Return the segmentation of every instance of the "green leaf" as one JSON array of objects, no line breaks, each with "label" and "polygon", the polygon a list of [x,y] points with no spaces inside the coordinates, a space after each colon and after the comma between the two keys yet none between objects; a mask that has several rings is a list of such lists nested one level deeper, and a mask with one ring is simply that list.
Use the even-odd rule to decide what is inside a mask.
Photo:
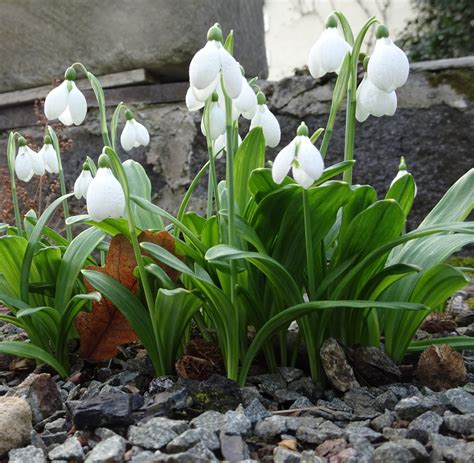
[{"label": "green leaf", "polygon": [[265,159],[265,141],[261,127],[256,127],[249,132],[235,154],[234,165],[234,176],[235,180],[234,193],[235,200],[239,210],[242,214],[247,204],[250,194],[248,185],[250,176],[253,170],[264,167]]},{"label": "green leaf", "polygon": [[68,247],[62,259],[59,269],[57,277],[55,299],[55,307],[60,312],[64,312],[71,297],[79,275],[82,268],[89,257],[103,239],[105,235],[103,231],[94,228],[90,228],[77,235]]},{"label": "green leaf", "polygon": [[425,306],[421,304],[416,304],[399,302],[361,301],[347,300],[334,301],[317,301],[300,304],[293,306],[282,311],[267,321],[263,327],[259,330],[248,349],[243,362],[240,377],[240,383],[244,386],[249,369],[255,356],[273,334],[288,325],[293,321],[315,312],[328,309],[339,309],[348,308],[359,309],[376,308],[390,310],[424,310]]},{"label": "green leaf", "polygon": [[343,161],[328,167],[324,170],[322,175],[315,183],[315,185],[320,185],[326,182],[336,176],[341,174],[352,167],[355,163],[355,160],[346,160],[348,161]]},{"label": "green leaf", "polygon": [[193,316],[202,304],[202,301],[191,292],[182,288],[172,289],[174,290],[159,289],[156,298],[154,315],[163,347],[162,362],[170,375],[173,371],[174,367],[182,341],[185,332]]},{"label": "green leaf", "polygon": [[421,352],[432,345],[438,345],[447,344],[455,349],[462,350],[474,350],[474,338],[466,336],[454,336],[452,337],[436,338],[416,341],[412,341],[408,348],[408,352]]},{"label": "green leaf", "polygon": [[63,378],[68,377],[68,371],[50,354],[46,351],[32,344],[16,341],[5,341],[0,343],[0,352],[14,356],[33,359],[41,363],[47,364],[57,371]]},{"label": "green leaf", "polygon": [[[43,232],[46,237],[55,244],[59,246],[67,246],[69,243],[69,241],[58,233],[46,225],[43,229]],[[25,216],[25,220],[26,220],[31,224],[34,226],[37,222],[37,218],[29,216]]]},{"label": "green leaf", "polygon": [[20,295],[20,280],[21,268],[23,261],[23,257],[25,253],[28,243],[25,238],[13,235],[8,235],[0,238],[0,273],[3,275],[4,281],[8,287],[11,293],[19,297]]},{"label": "green leaf", "polygon": [[396,200],[407,217],[412,207],[416,192],[416,187],[415,182],[411,174],[407,173],[400,178],[391,186],[386,195],[386,199],[392,199]]},{"label": "green leaf", "polygon": [[[87,224],[99,229],[112,236],[117,236],[115,235],[121,234],[129,238],[130,236],[128,222],[128,220],[123,218],[116,219],[108,218],[103,220],[99,222],[93,221],[89,215],[84,214],[70,217],[66,220],[66,224],[71,225],[83,224]],[[140,230],[136,228],[136,235],[140,234]]]},{"label": "green leaf", "polygon": [[[125,173],[127,177],[130,190],[130,194],[140,197],[151,202],[151,192],[152,192],[150,179],[147,175],[145,170],[141,164],[131,159],[129,159],[122,163]],[[136,223],[136,226],[142,230],[163,230],[164,226],[163,222],[160,216],[147,211],[135,204],[131,204]]]},{"label": "green leaf", "polygon": [[43,229],[55,211],[57,207],[61,205],[63,201],[72,196],[74,193],[70,193],[56,199],[53,203],[49,205],[38,220],[29,238],[27,247],[23,258],[23,262],[21,270],[20,283],[20,288],[21,300],[22,298],[27,304],[29,300],[29,290],[30,272],[34,254],[38,243],[42,235]]}]

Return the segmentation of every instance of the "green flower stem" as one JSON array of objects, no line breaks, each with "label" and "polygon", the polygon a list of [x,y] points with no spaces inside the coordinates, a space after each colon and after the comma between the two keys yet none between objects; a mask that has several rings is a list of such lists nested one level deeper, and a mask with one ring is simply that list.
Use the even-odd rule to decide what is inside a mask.
[{"label": "green flower stem", "polygon": [[112,145],[111,145],[113,150],[116,151],[116,136],[119,119],[121,112],[124,111],[128,110],[127,106],[122,102],[120,102],[117,106],[113,114],[110,125],[111,141]]},{"label": "green flower stem", "polygon": [[316,293],[315,286],[315,274],[316,276],[315,268],[313,246],[312,237],[311,214],[309,202],[308,190],[304,189],[302,194],[303,200],[304,228],[305,230],[305,241],[307,261],[307,269],[308,287],[307,287],[309,299],[312,300]]},{"label": "green flower stem", "polygon": [[[66,196],[67,192],[63,167],[60,153],[60,149],[58,139],[53,129],[49,125],[47,128],[48,133],[52,140],[54,149],[55,149],[58,163],[58,174],[60,185],[61,196]],[[64,218],[66,225],[66,236],[68,241],[72,241],[73,237],[72,230],[72,226],[67,224],[67,220],[70,216],[69,211],[68,200],[64,198],[63,204]]]},{"label": "green flower stem", "polygon": [[330,113],[326,127],[324,133],[323,138],[320,149],[320,152],[324,160],[327,153],[328,146],[332,136],[336,117],[337,113],[337,108],[332,103]]},{"label": "green flower stem", "polygon": [[18,235],[21,236],[23,235],[23,230],[21,221],[21,217],[18,200],[16,186],[16,180],[15,175],[14,164],[16,145],[15,139],[20,134],[11,132],[8,139],[7,152],[7,162],[10,178],[12,200],[14,212],[16,226]]},{"label": "green flower stem", "polygon": [[[127,177],[120,160],[115,151],[111,147],[106,147],[105,151],[111,160],[117,177],[121,184],[124,192],[125,198],[126,212],[128,220],[128,228],[135,259],[136,259],[141,282],[145,296],[146,302],[150,313],[159,354],[164,352],[158,328],[156,325],[157,320],[154,315],[155,307],[155,302],[145,265],[136,233],[136,228],[133,208],[131,207],[130,190]],[[161,371],[155,372],[162,375],[167,373],[160,354],[159,356],[159,366]]]},{"label": "green flower stem", "polygon": [[[357,74],[355,70],[350,77],[349,87],[347,93],[346,125],[345,136],[344,161],[353,160],[354,156],[355,129],[356,121],[355,115],[356,113],[356,96]],[[343,173],[343,180],[351,185],[352,183],[352,172],[353,168],[352,166]]]}]

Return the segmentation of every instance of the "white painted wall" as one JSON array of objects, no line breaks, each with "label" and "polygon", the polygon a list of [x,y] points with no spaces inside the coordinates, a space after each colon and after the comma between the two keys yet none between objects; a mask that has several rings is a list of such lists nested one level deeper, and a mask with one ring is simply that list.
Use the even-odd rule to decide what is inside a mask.
[{"label": "white painted wall", "polygon": [[[342,11],[348,19],[356,36],[360,28],[369,17],[376,15],[389,29],[392,37],[396,37],[404,29],[406,22],[413,14],[409,0],[265,0],[264,11],[267,55],[269,67],[269,78],[275,80],[293,74],[293,69],[304,66],[310,49],[323,30],[326,17],[334,10]],[[373,34],[369,32],[370,37],[369,46],[374,43]]]}]

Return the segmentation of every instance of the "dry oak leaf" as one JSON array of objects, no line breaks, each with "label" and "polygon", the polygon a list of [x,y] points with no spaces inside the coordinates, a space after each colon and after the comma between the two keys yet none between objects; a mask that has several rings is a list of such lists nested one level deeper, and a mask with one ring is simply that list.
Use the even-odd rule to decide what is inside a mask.
[{"label": "dry oak leaf", "polygon": [[[81,357],[93,362],[99,362],[109,360],[117,355],[119,346],[126,343],[137,341],[138,337],[127,320],[121,313],[107,298],[103,297],[100,302],[93,302],[93,308],[91,312],[80,312],[75,321],[75,325],[78,331],[80,340],[80,353]],[[133,293],[137,290],[138,283],[133,274],[136,264],[132,246],[127,238],[122,235],[117,235],[112,238],[107,256],[105,267],[89,266],[87,270],[94,270],[105,274],[117,280]],[[139,242],[149,241],[162,246],[174,254],[174,239],[166,232],[153,233],[146,231],[139,236]],[[85,279],[85,286],[90,293],[96,289]],[[176,279],[178,274],[169,272],[170,278]],[[171,269],[164,268],[167,272]]]}]

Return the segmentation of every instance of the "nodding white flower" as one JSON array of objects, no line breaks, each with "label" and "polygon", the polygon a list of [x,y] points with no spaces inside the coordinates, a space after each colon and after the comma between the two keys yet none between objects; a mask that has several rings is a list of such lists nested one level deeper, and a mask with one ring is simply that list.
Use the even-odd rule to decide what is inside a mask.
[{"label": "nodding white flower", "polygon": [[246,119],[250,120],[254,117],[257,110],[258,103],[256,94],[249,84],[246,78],[242,75],[242,90],[240,94],[233,102],[234,103],[233,107]]},{"label": "nodding white flower", "polygon": [[30,181],[34,174],[32,156],[32,154],[36,155],[33,150],[27,146],[26,141],[22,136],[18,142],[19,146],[17,155],[15,161],[15,172],[17,176],[21,181],[28,182]]},{"label": "nodding white flower", "polygon": [[393,116],[397,107],[397,97],[395,91],[389,92],[382,91],[377,87],[365,76],[357,89],[356,98],[356,118],[359,122],[363,122],[371,115],[376,117],[380,117],[385,115],[389,116]]},{"label": "nodding white flower", "polygon": [[386,27],[381,25],[377,28],[376,35],[377,38],[375,48],[368,65],[367,74],[372,83],[381,90],[386,92],[390,92],[404,85],[407,80],[409,72],[409,62],[407,56],[400,48],[395,45],[389,37],[389,33]]},{"label": "nodding white flower", "polygon": [[319,78],[329,72],[338,72],[347,53],[351,51],[351,47],[340,34],[337,28],[337,20],[334,15],[330,15],[326,22],[326,28],[319,38],[311,48],[308,59],[308,67],[311,75],[315,78]]},{"label": "nodding white flower", "polygon": [[[226,151],[227,145],[227,136],[225,132],[217,138],[214,143],[214,151],[216,158],[216,159],[220,159],[222,156],[224,151]],[[238,135],[237,141],[237,145],[238,147],[242,143],[242,139],[240,135]]]},{"label": "nodding white flower", "polygon": [[185,99],[186,105],[189,111],[193,112],[202,109],[205,105],[205,100],[203,101],[199,100],[196,96],[194,91],[192,87],[190,86],[187,91]]},{"label": "nodding white flower", "polygon": [[99,159],[99,168],[95,176],[89,185],[86,196],[88,213],[94,221],[101,221],[107,218],[119,218],[123,216],[125,208],[125,196],[121,185],[112,172],[107,154],[102,154]]},{"label": "nodding white flower", "polygon": [[55,174],[59,173],[59,165],[56,151],[52,143],[51,136],[47,135],[44,140],[43,146],[38,153],[42,158],[46,172],[51,173],[55,173]]},{"label": "nodding white flower", "polygon": [[148,131],[143,124],[136,121],[133,115],[130,111],[126,111],[126,123],[120,137],[121,144],[123,149],[127,151],[140,146],[146,146],[149,144],[150,138]]},{"label": "nodding white flower", "polygon": [[77,199],[86,198],[88,189],[93,179],[90,169],[89,164],[85,163],[81,172],[81,173],[76,180],[74,184],[74,194]]},{"label": "nodding white flower", "polygon": [[46,116],[49,120],[58,119],[65,125],[69,126],[73,124],[79,125],[84,121],[87,111],[87,103],[85,97],[75,84],[76,74],[74,68],[68,68],[65,74],[65,80],[57,87],[50,91],[45,100],[44,110]]},{"label": "nodding white flower", "polygon": [[35,175],[37,175],[41,176],[45,174],[45,166],[42,155],[38,152],[38,153],[30,149],[30,156],[32,168]]},{"label": "nodding white flower", "polygon": [[206,111],[210,112],[208,114],[204,112],[201,122],[201,130],[203,135],[207,136],[206,119],[208,116],[209,129],[210,129],[209,133],[211,140],[216,140],[220,136],[225,133],[226,127],[226,117],[224,108],[219,104],[218,96],[216,92],[212,96],[212,100]]},{"label": "nodding white flower", "polygon": [[[392,181],[390,185],[390,188],[401,178],[408,174],[409,174],[404,156],[401,156],[398,173]],[[417,194],[417,187],[415,182],[414,198]]]},{"label": "nodding white flower", "polygon": [[208,41],[205,46],[196,53],[191,61],[189,68],[189,74],[190,84],[194,91],[197,99],[204,101],[215,91],[218,82],[221,76],[223,81],[226,92],[230,97],[234,99],[238,97],[242,88],[242,76],[240,66],[233,56],[224,48],[222,32],[219,25],[215,24],[208,32]]},{"label": "nodding white flower", "polygon": [[272,167],[272,177],[275,183],[281,184],[291,168],[295,181],[305,189],[309,188],[314,182],[321,177],[324,169],[324,163],[321,154],[308,137],[308,129],[303,122],[298,129],[296,137],[285,147],[277,154]]},{"label": "nodding white flower", "polygon": [[279,144],[281,136],[281,129],[278,120],[268,108],[266,104],[266,96],[260,91],[257,96],[258,106],[255,114],[251,121],[250,130],[256,127],[261,127],[263,131],[266,146],[275,147]]}]

